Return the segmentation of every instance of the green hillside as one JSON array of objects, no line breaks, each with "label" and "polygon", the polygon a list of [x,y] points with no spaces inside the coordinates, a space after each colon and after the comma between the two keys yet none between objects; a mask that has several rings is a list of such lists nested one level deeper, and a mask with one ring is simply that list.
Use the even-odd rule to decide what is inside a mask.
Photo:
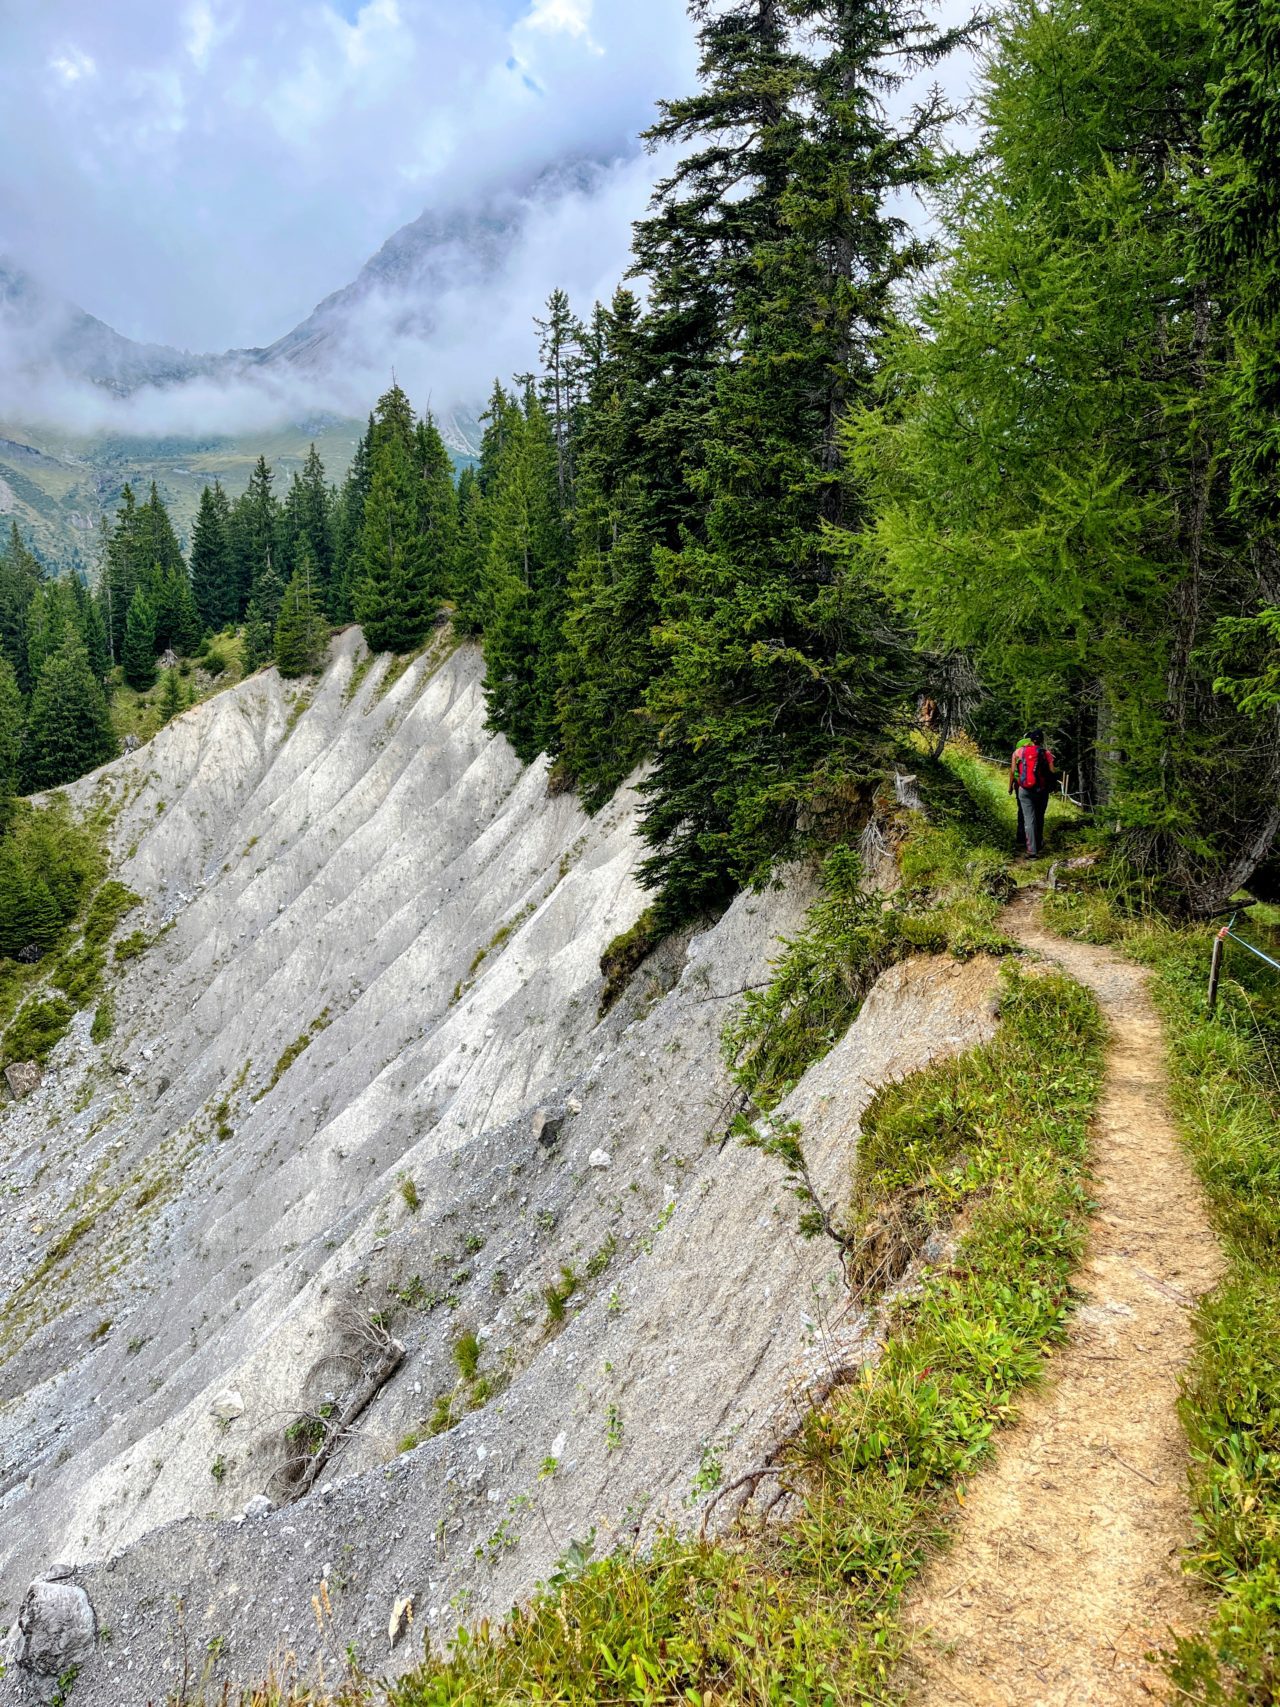
[{"label": "green hillside", "polygon": [[141,438],[79,436],[47,428],[31,428],[0,417],[0,526],[15,519],[24,536],[50,567],[81,567],[92,576],[96,573],[98,518],[113,514],[125,482],[144,492],[153,479],[186,549],[202,487],[217,477],[232,497],[243,491],[257,456],[263,454],[286,486],[292,472],[301,468],[310,444],[315,441],[330,480],[341,483],[364,424],[328,418],[234,438],[221,436]]}]

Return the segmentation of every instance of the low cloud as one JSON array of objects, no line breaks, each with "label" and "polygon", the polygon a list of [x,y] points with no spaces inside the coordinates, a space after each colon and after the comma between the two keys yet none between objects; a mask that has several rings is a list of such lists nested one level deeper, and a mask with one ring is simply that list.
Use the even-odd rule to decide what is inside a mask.
[{"label": "low cloud", "polygon": [[274,0],[267,8],[233,0],[49,0],[48,4],[0,7],[0,152],[7,164],[0,190],[0,251],[130,338],[204,351],[269,343],[303,318],[318,300],[350,279],[389,234],[427,208],[460,208],[571,157],[609,160],[632,151],[659,98],[689,87],[696,67],[693,28],[677,0],[319,0]]},{"label": "low cloud", "polygon": [[[265,365],[230,359],[176,383],[145,383],[123,395],[67,371],[68,325],[62,305],[48,300],[16,320],[0,315],[0,387],[15,403],[21,421],[74,433],[134,436],[243,436],[289,422],[303,424],[323,414],[362,419],[394,374],[422,412],[430,407],[442,417],[480,405],[494,381],[536,367],[538,351],[533,317],[554,287],[565,288],[583,319],[622,282],[633,221],[642,214],[663,161],[644,154],[584,173],[567,187],[561,179],[503,207],[504,234],[497,236],[498,263],[482,276],[444,243],[431,262],[449,282],[424,296],[377,284],[341,304],[319,347],[283,353]],[[50,355],[33,368],[31,351],[38,346],[47,352],[63,350],[63,362]],[[83,347],[75,343],[71,358],[80,359]]]}]

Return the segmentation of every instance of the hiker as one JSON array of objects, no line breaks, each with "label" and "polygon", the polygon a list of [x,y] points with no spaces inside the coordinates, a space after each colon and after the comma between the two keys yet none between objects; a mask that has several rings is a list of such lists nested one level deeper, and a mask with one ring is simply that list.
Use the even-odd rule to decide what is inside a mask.
[{"label": "hiker", "polygon": [[1016,793],[1019,812],[1019,830],[1029,857],[1038,857],[1043,850],[1045,816],[1056,770],[1052,752],[1044,745],[1044,730],[1037,728],[1030,731],[1013,753],[1010,766],[1009,791],[1011,795]]}]

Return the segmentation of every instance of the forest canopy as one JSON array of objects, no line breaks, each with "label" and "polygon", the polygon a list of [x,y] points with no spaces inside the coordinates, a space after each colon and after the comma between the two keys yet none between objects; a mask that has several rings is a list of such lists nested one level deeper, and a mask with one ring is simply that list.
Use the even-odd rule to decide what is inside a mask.
[{"label": "forest canopy", "polygon": [[[633,276],[583,318],[558,290],[538,318],[538,371],[493,385],[479,455],[458,473],[436,427],[394,384],[378,402],[340,489],[314,451],[283,492],[263,458],[240,497],[207,488],[185,557],[154,486],[141,503],[128,487],[105,539],[99,588],[47,576],[14,530],[0,562],[0,759],[9,791],[67,780],[114,750],[100,694],[113,673],[145,694],[162,663],[239,626],[247,670],[272,658],[290,675],[319,667],[330,627],[359,620],[373,650],[414,651],[446,610],[459,634],[483,641],[490,721],[527,761],[543,753],[593,811],[642,763],[643,827],[658,925],[698,916],[796,856],[850,837],[927,699],[940,722],[1004,753],[1032,722],[1045,726],[1074,791],[1174,909],[1212,913],[1273,855],[1280,822],[1280,404],[1277,104],[1280,21],[1241,0],[1011,0],[992,21],[945,33],[900,0],[693,0],[702,58],[696,92],[663,105],[647,139],[677,161],[635,231]],[[972,154],[947,152],[949,110],[938,92],[902,110],[943,57],[982,45]],[[932,212],[928,239],[902,215],[912,193]]]}]

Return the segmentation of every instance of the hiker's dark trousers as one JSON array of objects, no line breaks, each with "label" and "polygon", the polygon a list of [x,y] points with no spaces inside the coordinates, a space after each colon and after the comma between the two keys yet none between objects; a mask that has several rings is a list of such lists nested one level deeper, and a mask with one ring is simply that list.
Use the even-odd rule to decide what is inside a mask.
[{"label": "hiker's dark trousers", "polygon": [[1026,839],[1027,851],[1032,858],[1037,857],[1043,852],[1044,827],[1049,795],[1046,789],[1029,789],[1019,786],[1017,792],[1020,816]]}]

